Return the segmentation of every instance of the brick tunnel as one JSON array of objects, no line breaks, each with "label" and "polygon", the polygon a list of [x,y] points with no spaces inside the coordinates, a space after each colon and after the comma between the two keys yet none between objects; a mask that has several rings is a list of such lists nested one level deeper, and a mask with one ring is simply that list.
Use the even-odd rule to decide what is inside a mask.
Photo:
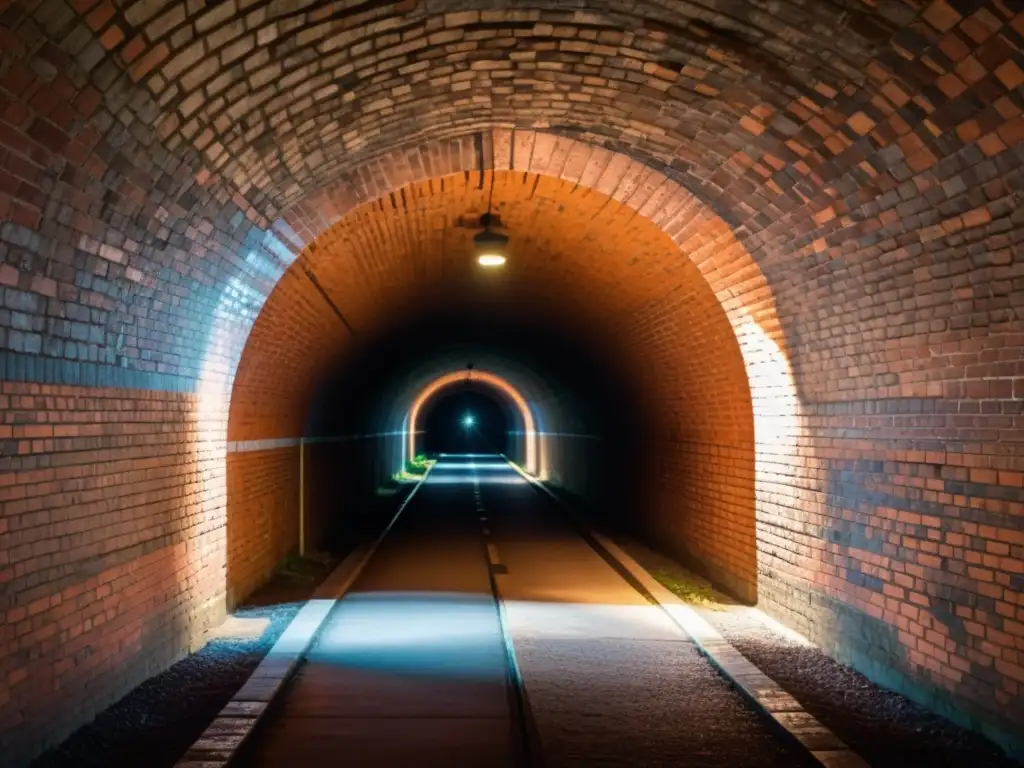
[{"label": "brick tunnel", "polygon": [[[282,559],[349,540],[368,497],[419,451],[425,413],[455,387],[492,397],[508,415],[508,458],[605,525],[626,532],[805,637],[844,665],[1019,756],[1024,754],[1024,338],[1020,191],[1024,186],[1024,12],[1011,0],[776,2],[404,0],[400,2],[19,0],[0,2],[0,405],[0,751],[24,765],[203,643],[205,635],[267,582]],[[473,260],[473,239],[484,213],[497,212],[510,238],[506,267],[485,273]]]}]

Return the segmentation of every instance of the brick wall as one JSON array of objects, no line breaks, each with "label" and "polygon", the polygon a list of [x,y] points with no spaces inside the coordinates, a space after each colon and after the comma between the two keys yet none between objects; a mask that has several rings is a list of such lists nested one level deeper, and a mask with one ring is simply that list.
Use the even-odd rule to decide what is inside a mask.
[{"label": "brick wall", "polygon": [[226,580],[229,608],[238,603],[264,582],[273,569],[284,557],[297,551],[299,542],[299,447],[293,444],[284,447],[263,449],[243,443],[227,454],[227,489],[230,512],[226,527]]},{"label": "brick wall", "polygon": [[111,703],[140,680],[162,669],[192,644],[209,624],[223,617],[223,475],[196,438],[192,421],[194,397],[161,392],[5,382],[1,387],[3,456],[0,460],[0,587],[0,749],[17,764],[26,743],[40,743],[77,725],[85,715]]},{"label": "brick wall", "polygon": [[[304,466],[300,468],[300,438],[235,441],[228,442],[226,460],[227,486],[225,527],[226,549],[226,568],[224,576],[228,610],[261,586],[285,558],[300,552],[300,530],[307,554],[323,552],[344,553],[380,512],[377,492],[400,467],[394,450],[401,438],[383,434],[323,435],[304,439]],[[300,495],[303,500],[303,523],[300,529]]]},{"label": "brick wall", "polygon": [[395,510],[395,496],[378,495],[378,491],[398,468],[398,462],[389,459],[397,442],[393,436],[367,435],[315,441],[307,444],[305,465],[306,543],[310,551],[327,549],[336,552],[346,552],[362,534]]},{"label": "brick wall", "polygon": [[[559,0],[538,0],[531,9],[472,9],[464,1],[383,3],[341,16],[322,8],[207,7],[96,0],[0,2],[0,338],[4,381],[124,393],[192,404],[187,412],[158,420],[183,427],[172,450],[212,462],[199,491],[141,499],[124,515],[181,527],[181,550],[225,558],[234,500],[223,513],[227,396],[238,368],[232,440],[290,438],[331,344],[343,350],[348,329],[368,329],[466,277],[462,252],[470,235],[455,219],[484,208],[479,169],[504,170],[499,189],[531,269],[516,290],[606,332],[608,360],[635,372],[651,434],[652,527],[671,530],[678,548],[857,666],[1007,741],[1020,728],[1022,587],[1020,416],[1021,298],[1019,254],[1024,18],[1004,0],[911,2],[731,4],[728,18],[642,1],[567,11]],[[187,631],[154,630],[166,652],[133,654],[127,645],[88,698],[62,697],[51,738],[188,646]],[[225,574],[214,567],[149,615],[147,626],[199,625]],[[10,722],[44,706],[16,691],[46,690],[47,663],[28,663],[0,714]],[[239,368],[243,344],[274,284],[311,332],[269,311]],[[164,561],[139,552],[127,567],[143,601],[164,594],[147,568]],[[32,580],[0,584],[4,611],[35,603]],[[4,731],[12,755],[28,754],[42,738],[30,725]],[[40,619],[20,658],[43,659],[53,621]],[[4,499],[0,537],[22,516],[21,498]],[[60,531],[46,529],[40,557],[62,552]],[[105,634],[92,626],[81,643],[101,649]],[[40,584],[65,577],[61,570],[40,567]],[[3,472],[3,489],[35,485]],[[751,542],[755,543],[757,583],[751,585]]]},{"label": "brick wall", "polygon": [[154,131],[160,110],[135,90],[115,60],[103,60],[89,26],[62,3],[3,3],[0,24],[0,372],[3,385],[0,526],[0,747],[6,764],[19,765],[187,651],[225,611],[225,436],[231,375],[261,301],[289,261],[287,248],[262,232],[251,206],[211,173],[198,173],[194,152],[170,152]]}]

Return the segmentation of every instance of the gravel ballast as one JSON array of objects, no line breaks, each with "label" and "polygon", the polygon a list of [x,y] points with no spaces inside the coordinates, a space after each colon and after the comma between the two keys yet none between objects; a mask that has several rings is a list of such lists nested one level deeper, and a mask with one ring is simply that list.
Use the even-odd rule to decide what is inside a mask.
[{"label": "gravel ballast", "polygon": [[709,583],[673,561],[630,540],[617,537],[615,541],[655,577],[694,608],[746,658],[798,700],[800,704],[875,768],[891,766],[998,768],[1020,766],[989,740],[958,726],[900,694],[883,689],[858,672],[828,656],[821,649],[801,641],[758,611],[741,605],[713,589]]},{"label": "gravel ballast", "polygon": [[262,619],[270,622],[258,637],[215,637],[201,648],[140,685],[56,747],[43,754],[32,763],[32,768],[157,768],[171,768],[188,749],[252,673],[315,588],[337,563],[324,557],[317,560],[293,560],[232,615],[237,620]]}]

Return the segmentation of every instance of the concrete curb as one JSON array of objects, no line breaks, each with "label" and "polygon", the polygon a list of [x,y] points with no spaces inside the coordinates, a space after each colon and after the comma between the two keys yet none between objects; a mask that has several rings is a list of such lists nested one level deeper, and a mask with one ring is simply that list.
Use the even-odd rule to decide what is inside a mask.
[{"label": "concrete curb", "polygon": [[406,497],[384,529],[375,540],[361,544],[330,573],[294,618],[246,682],[177,763],[174,768],[222,768],[230,763],[266,713],[275,696],[281,692],[298,667],[303,656],[331,611],[358,577],[394,524],[425,482],[431,471],[429,466],[423,477]]},{"label": "concrete curb", "polygon": [[595,530],[579,517],[573,509],[541,482],[503,456],[516,471],[555,502],[587,537],[595,548],[630,582],[663,610],[683,632],[690,636],[698,649],[744,697],[767,720],[780,732],[804,748],[820,764],[829,768],[870,768],[869,764],[798,703],[796,699],[749,661],[710,624],[652,576],[633,558],[610,539]]}]

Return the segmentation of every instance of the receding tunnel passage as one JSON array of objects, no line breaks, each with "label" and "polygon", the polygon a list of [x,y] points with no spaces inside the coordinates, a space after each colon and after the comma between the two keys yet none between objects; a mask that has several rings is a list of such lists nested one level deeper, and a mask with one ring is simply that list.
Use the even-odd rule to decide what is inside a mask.
[{"label": "receding tunnel passage", "polygon": [[[534,488],[498,455],[477,453],[442,457],[368,565],[333,610],[266,728],[242,751],[239,766],[334,765],[340,753],[354,765],[441,765],[508,766],[535,764],[541,746],[546,765],[626,765],[672,765],[700,753],[704,765],[810,766],[815,763],[797,748],[780,743],[732,691],[715,679],[714,671],[663,612],[648,603],[540,499]],[[706,719],[700,736],[674,726],[677,717]],[[507,643],[515,644],[519,676],[510,675]],[[527,711],[518,696],[523,683],[530,694]]]},{"label": "receding tunnel passage", "polygon": [[356,754],[364,764],[739,765],[1006,765],[1024,758],[1024,296],[1023,238],[1024,10],[1010,0],[516,0],[231,0],[12,0],[0,3],[0,718],[3,766],[269,765]]},{"label": "receding tunnel passage", "polygon": [[490,371],[474,370],[471,361],[463,371],[445,373],[430,381],[415,397],[403,426],[408,435],[408,456],[416,456],[419,448],[430,440],[429,419],[434,416],[434,440],[438,439],[438,431],[441,426],[431,410],[437,407],[439,398],[456,396],[459,391],[475,390],[495,394],[505,406],[507,419],[516,429],[504,429],[504,435],[494,435],[494,430],[506,422],[506,416],[500,416],[490,409],[491,417],[485,421],[478,421],[477,416],[472,410],[465,410],[460,423],[463,435],[470,436],[478,443],[489,438],[494,440],[486,451],[493,453],[505,448],[510,436],[517,449],[514,454],[529,472],[537,472],[541,452],[534,408],[518,389],[505,378]]},{"label": "receding tunnel passage", "polygon": [[422,448],[429,454],[453,453],[458,454],[503,454],[507,452],[511,427],[509,415],[499,402],[479,391],[464,388],[438,398],[421,417],[423,422]]}]

